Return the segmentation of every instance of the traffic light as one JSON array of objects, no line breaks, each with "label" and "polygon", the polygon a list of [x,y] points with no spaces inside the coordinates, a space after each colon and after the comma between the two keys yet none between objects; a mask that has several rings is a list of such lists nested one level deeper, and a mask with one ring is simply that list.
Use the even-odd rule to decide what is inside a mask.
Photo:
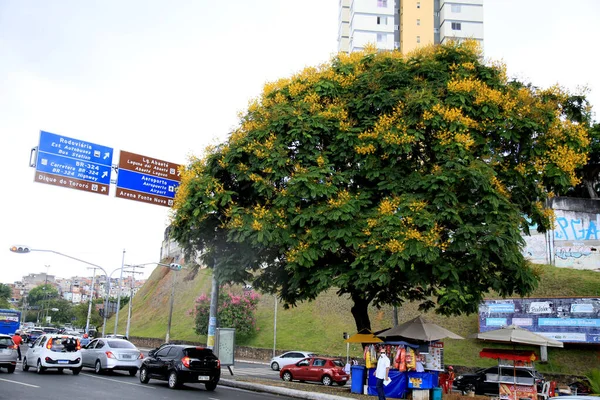
[{"label": "traffic light", "polygon": [[10,251],[17,253],[28,253],[31,251],[29,247],[25,246],[17,245],[10,247]]},{"label": "traffic light", "polygon": [[169,266],[169,268],[173,270],[178,271],[182,269],[182,266],[179,264],[174,263],[170,263]]}]

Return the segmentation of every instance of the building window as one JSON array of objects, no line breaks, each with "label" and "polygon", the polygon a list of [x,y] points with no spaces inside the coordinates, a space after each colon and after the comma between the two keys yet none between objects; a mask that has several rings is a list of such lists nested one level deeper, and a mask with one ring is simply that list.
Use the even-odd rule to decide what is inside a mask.
[{"label": "building window", "polygon": [[417,19],[416,22],[417,26],[420,26],[421,24],[421,23],[420,19]]},{"label": "building window", "polygon": [[378,16],[377,19],[377,25],[387,25],[387,17],[385,16]]},{"label": "building window", "polygon": [[382,7],[387,8],[387,0],[377,0],[377,5],[378,7]]},{"label": "building window", "polygon": [[422,43],[421,42],[420,36],[417,36],[416,38],[416,42],[418,43]]},{"label": "building window", "polygon": [[417,1],[416,6],[418,9],[421,8],[421,4],[422,3],[418,2]]},{"label": "building window", "polygon": [[387,40],[387,35],[383,33],[377,33],[377,42],[380,43],[385,43]]},{"label": "building window", "polygon": [[461,23],[457,22],[452,22],[451,25],[451,29],[454,30],[461,30]]},{"label": "building window", "polygon": [[452,4],[451,7],[451,12],[456,13],[460,13],[461,11],[461,5],[459,4]]}]

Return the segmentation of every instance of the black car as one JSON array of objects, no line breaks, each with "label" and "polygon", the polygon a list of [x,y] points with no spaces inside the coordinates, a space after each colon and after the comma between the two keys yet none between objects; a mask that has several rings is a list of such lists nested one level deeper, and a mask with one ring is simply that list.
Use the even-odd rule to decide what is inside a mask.
[{"label": "black car", "polygon": [[211,349],[186,345],[162,345],[144,360],[139,371],[139,376],[140,382],[146,384],[151,379],[167,380],[170,388],[175,389],[179,387],[184,383],[204,383],[207,391],[213,391],[217,386],[221,376],[220,362]]},{"label": "black car", "polygon": [[528,368],[507,366],[483,368],[472,374],[464,374],[460,375],[454,380],[453,387],[465,394],[472,391],[477,395],[499,394],[499,382],[510,384],[514,383],[526,385],[536,385],[538,393],[541,393],[545,379],[536,369]]}]

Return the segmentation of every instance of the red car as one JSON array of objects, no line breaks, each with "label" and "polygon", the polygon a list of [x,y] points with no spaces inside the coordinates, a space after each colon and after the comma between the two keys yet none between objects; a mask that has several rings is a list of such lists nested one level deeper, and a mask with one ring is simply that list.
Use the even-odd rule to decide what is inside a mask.
[{"label": "red car", "polygon": [[293,380],[321,382],[326,386],[330,386],[334,382],[341,386],[345,385],[350,377],[343,369],[344,365],[342,361],[338,359],[326,357],[315,357],[317,356],[303,359],[295,364],[288,365],[281,368],[280,373],[281,379],[288,382]]}]

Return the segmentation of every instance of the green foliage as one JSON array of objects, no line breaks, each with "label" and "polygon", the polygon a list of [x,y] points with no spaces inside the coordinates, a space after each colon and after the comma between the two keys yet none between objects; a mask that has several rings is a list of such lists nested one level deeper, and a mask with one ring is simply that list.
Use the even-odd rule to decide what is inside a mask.
[{"label": "green foliage", "polygon": [[580,102],[556,87],[544,91],[506,78],[502,66],[484,64],[472,42],[426,48],[406,56],[396,52],[368,51],[336,56],[330,63],[266,85],[262,96],[253,102],[228,140],[187,165],[176,199],[171,235],[185,250],[188,260],[200,255],[207,266],[214,267],[219,282],[252,282],[253,287],[279,296],[287,307],[314,298],[331,287],[352,299],[357,330],[371,327],[366,307],[417,301],[423,311],[434,309],[442,315],[472,314],[490,289],[502,296],[526,296],[535,289],[539,278],[523,257],[521,230],[528,232],[528,220],[536,223],[540,232],[550,228],[553,214],[542,206],[553,194],[561,194],[579,181],[575,171],[586,163],[589,140]]},{"label": "green foliage", "polygon": [[594,369],[585,375],[588,379],[590,384],[590,386],[592,393],[596,394],[600,394],[600,369]]},{"label": "green foliage", "polygon": [[58,291],[53,285],[49,284],[42,284],[32,289],[27,295],[27,304],[30,306],[42,306],[46,302],[51,299],[57,298],[59,295]]},{"label": "green foliage", "polygon": [[[258,329],[256,323],[254,313],[256,309],[260,296],[256,293],[252,291],[244,291],[242,295],[236,295],[230,291],[226,293],[221,289],[219,290],[218,311],[218,322],[220,327],[236,328],[236,335],[244,337],[249,337],[256,333]],[[197,334],[204,335],[207,333],[209,324],[210,304],[211,298],[205,294],[201,294],[196,300],[195,310],[190,310],[195,316],[195,330]]]},{"label": "green foliage", "polygon": [[12,291],[11,287],[5,284],[1,283],[0,284],[0,300],[9,300],[12,296]]},{"label": "green foliage", "polygon": [[[81,303],[73,306],[72,311],[73,316],[76,318],[72,325],[84,328],[86,325],[89,303]],[[95,299],[92,308],[90,318],[90,325],[95,327],[101,326],[103,322],[103,318],[99,314],[95,306],[97,304],[102,304],[103,300],[101,299]]]}]

